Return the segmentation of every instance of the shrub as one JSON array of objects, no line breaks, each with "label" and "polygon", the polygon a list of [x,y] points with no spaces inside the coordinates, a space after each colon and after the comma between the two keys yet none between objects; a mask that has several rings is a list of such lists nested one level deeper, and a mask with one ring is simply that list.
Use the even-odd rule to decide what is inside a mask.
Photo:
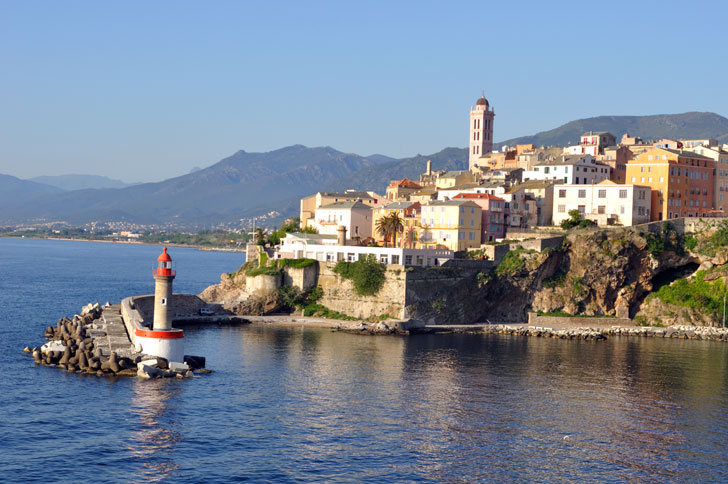
[{"label": "shrub", "polygon": [[294,286],[289,286],[285,285],[279,288],[277,296],[277,300],[279,304],[282,308],[290,310],[294,310],[296,306],[303,303],[303,299],[301,294],[299,290]]},{"label": "shrub", "polygon": [[343,261],[339,261],[336,265],[333,270],[343,278],[352,281],[357,294],[362,295],[372,295],[377,293],[383,285],[385,280],[386,267],[377,261],[375,255],[368,255],[363,258],[352,263]]},{"label": "shrub", "polygon": [[313,303],[304,307],[304,316],[314,316],[323,317],[332,319],[347,320],[357,320],[359,319],[332,310],[320,304]]},{"label": "shrub", "polygon": [[582,228],[586,228],[597,225],[591,220],[584,218],[582,213],[578,210],[570,210],[567,214],[571,217],[564,220],[560,223],[561,229],[568,230],[575,227]]},{"label": "shrub", "polygon": [[524,269],[525,265],[525,260],[520,255],[523,250],[512,250],[505,255],[498,265],[495,270],[496,275],[500,276],[505,275],[512,275],[517,273]]},{"label": "shrub", "polygon": [[260,275],[278,275],[282,273],[281,269],[277,267],[273,266],[263,266],[256,269],[248,270],[245,275],[253,277]]},{"label": "shrub", "polygon": [[543,287],[551,289],[562,286],[564,282],[565,278],[565,274],[563,272],[559,272],[544,280],[542,284]]},{"label": "shrub", "polygon": [[716,318],[722,313],[723,297],[726,291],[726,287],[720,278],[710,283],[704,280],[704,271],[699,271],[694,279],[678,279],[670,285],[662,286],[655,294],[659,299],[665,303],[688,308],[697,309],[706,312]]},{"label": "shrub", "polygon": [[697,237],[691,234],[689,234],[684,237],[684,242],[685,246],[689,251],[693,251],[695,248],[697,244]]},{"label": "shrub", "polygon": [[310,290],[306,298],[307,302],[311,303],[315,303],[323,297],[323,288],[320,286],[316,286]]},{"label": "shrub", "polygon": [[312,265],[317,262],[315,259],[305,258],[301,258],[297,259],[280,259],[277,261],[278,267],[282,268],[286,267],[297,268],[301,269]]}]

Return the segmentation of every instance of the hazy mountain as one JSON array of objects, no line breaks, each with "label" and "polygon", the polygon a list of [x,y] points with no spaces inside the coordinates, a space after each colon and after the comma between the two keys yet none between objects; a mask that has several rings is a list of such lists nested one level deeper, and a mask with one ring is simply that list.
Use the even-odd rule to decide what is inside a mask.
[{"label": "hazy mountain", "polygon": [[53,186],[60,188],[67,191],[100,188],[122,188],[135,185],[104,176],[77,174],[67,174],[69,175],[47,176],[37,176],[28,180]]},{"label": "hazy mountain", "polygon": [[297,145],[265,153],[248,153],[241,151],[209,167],[196,172],[156,183],[148,183],[120,189],[78,190],[40,198],[26,203],[10,203],[0,216],[5,222],[32,219],[60,220],[72,223],[83,223],[95,220],[123,220],[145,223],[203,224],[261,214],[273,210],[289,213],[296,213],[299,199],[361,169],[374,166],[375,162],[354,154],[346,154],[329,147],[311,148]]},{"label": "hazy mountain", "polygon": [[[329,147],[309,148],[297,145],[265,153],[250,153],[240,151],[207,168],[160,182],[142,184],[119,189],[91,189],[62,192],[57,188],[7,176],[0,178],[0,223],[40,220],[64,221],[75,224],[97,221],[125,221],[154,224],[172,223],[181,226],[201,226],[222,221],[231,221],[264,214],[274,210],[285,216],[296,215],[300,198],[324,190],[342,190],[350,188],[383,192],[390,180],[407,177],[416,181],[426,168],[426,160],[432,160],[434,170],[454,170],[467,169],[467,149],[447,148],[437,153],[397,160],[383,155],[362,156],[343,153]],[[686,113],[677,115],[639,116],[605,116],[574,121],[555,129],[531,136],[507,140],[499,144],[533,143],[537,145],[564,145],[575,142],[583,132],[607,130],[618,136],[626,132],[646,139],[668,137],[715,138],[728,143],[728,119],[712,113]]]},{"label": "hazy mountain", "polygon": [[342,190],[348,188],[363,190],[372,190],[383,195],[387,185],[393,180],[401,179],[406,177],[414,181],[418,181],[420,174],[425,173],[427,161],[431,159],[433,170],[468,170],[468,150],[464,148],[446,148],[439,152],[429,155],[418,155],[414,157],[392,161],[372,167],[365,168],[337,181],[326,188],[333,190]]},{"label": "hazy mountain", "polygon": [[8,175],[0,174],[0,207],[8,207],[12,205],[23,204],[42,196],[59,193],[64,191],[56,187],[32,181],[20,179],[16,177]]},{"label": "hazy mountain", "polygon": [[715,113],[707,112],[689,112],[680,114],[640,116],[604,116],[575,120],[554,129],[527,136],[502,141],[496,145],[498,149],[504,145],[527,144],[531,143],[537,146],[564,146],[578,144],[581,135],[588,131],[608,131],[615,135],[618,142],[623,134],[628,133],[633,136],[639,136],[645,140],[668,138],[678,139],[715,138],[722,142],[728,142],[728,119]]}]

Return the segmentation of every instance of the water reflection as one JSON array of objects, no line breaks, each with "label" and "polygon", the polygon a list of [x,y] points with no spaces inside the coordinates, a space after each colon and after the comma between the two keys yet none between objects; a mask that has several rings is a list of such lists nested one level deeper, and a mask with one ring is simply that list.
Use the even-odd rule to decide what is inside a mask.
[{"label": "water reflection", "polygon": [[174,418],[169,416],[174,414],[176,410],[168,408],[181,392],[181,386],[175,382],[167,380],[155,380],[145,381],[137,380],[132,383],[133,393],[130,407],[132,412],[138,421],[132,433],[129,450],[133,458],[141,463],[142,469],[141,475],[133,477],[131,482],[160,482],[171,477],[179,467],[175,457],[175,447],[184,439],[183,435],[178,429]]}]

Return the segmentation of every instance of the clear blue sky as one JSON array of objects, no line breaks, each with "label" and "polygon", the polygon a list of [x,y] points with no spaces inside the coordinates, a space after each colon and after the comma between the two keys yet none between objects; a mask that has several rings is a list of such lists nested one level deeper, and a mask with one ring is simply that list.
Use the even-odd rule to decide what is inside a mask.
[{"label": "clear blue sky", "polygon": [[573,119],[601,115],[637,115],[709,110],[727,116],[728,42],[725,25],[728,6],[724,1],[500,2],[257,1],[68,1],[0,0],[0,172],[21,177],[75,173],[101,174],[129,181],[157,180],[186,173],[194,166],[206,167],[240,149],[266,151],[294,144],[330,147],[363,155],[379,153],[397,157],[434,153],[447,146],[467,145],[467,112],[483,90],[496,111],[495,138],[500,140],[550,129]]}]

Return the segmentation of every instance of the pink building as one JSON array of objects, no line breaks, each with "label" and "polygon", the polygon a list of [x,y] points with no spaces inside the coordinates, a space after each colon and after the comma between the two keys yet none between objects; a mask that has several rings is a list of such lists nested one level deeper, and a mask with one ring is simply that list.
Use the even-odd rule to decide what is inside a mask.
[{"label": "pink building", "polygon": [[487,193],[461,193],[452,198],[456,200],[463,199],[476,203],[482,209],[481,235],[481,243],[492,241],[505,238],[505,225],[506,211],[504,199]]}]

